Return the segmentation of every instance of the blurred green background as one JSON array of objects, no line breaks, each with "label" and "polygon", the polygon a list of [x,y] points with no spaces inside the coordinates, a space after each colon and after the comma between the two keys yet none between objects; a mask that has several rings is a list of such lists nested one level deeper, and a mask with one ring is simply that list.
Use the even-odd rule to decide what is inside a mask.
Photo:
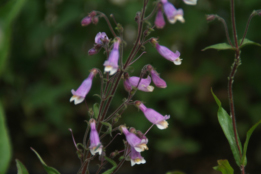
[{"label": "blurred green background", "polygon": [[[63,173],[75,173],[80,166],[68,128],[72,128],[77,142],[81,142],[86,128],[87,106],[83,103],[76,106],[69,102],[71,95],[70,89],[76,89],[88,75],[90,69],[94,67],[103,69],[102,65],[106,57],[102,52],[93,56],[88,56],[87,52],[92,46],[97,32],[106,32],[111,39],[112,35],[103,19],[96,25],[81,27],[80,22],[90,11],[95,10],[101,11],[108,15],[114,14],[116,20],[123,25],[125,30],[124,37],[127,44],[125,48],[124,59],[128,56],[136,35],[137,26],[134,21],[135,13],[141,9],[142,1],[136,0],[29,0],[12,1],[8,0],[1,0],[0,5],[0,96],[4,110],[12,148],[12,160],[8,173],[16,173],[15,159],[21,160],[31,173],[42,173],[43,169],[37,158],[29,148],[32,147],[37,150],[47,164],[56,168]],[[222,103],[224,108],[228,111],[227,88],[227,79],[234,56],[233,51],[201,50],[207,46],[226,41],[224,29],[221,23],[217,21],[208,24],[205,18],[205,14],[218,14],[226,19],[230,30],[229,0],[199,0],[196,6],[185,5],[181,0],[171,1],[178,8],[183,8],[186,22],[172,25],[167,22],[164,30],[156,30],[150,36],[159,38],[159,43],[172,49],[180,51],[183,62],[181,66],[177,66],[161,57],[150,44],[146,45],[146,54],[131,67],[131,75],[138,76],[142,67],[146,64],[152,64],[166,81],[169,86],[165,89],[155,88],[154,93],[137,92],[133,99],[144,101],[147,107],[153,108],[163,114],[170,114],[169,128],[165,130],[160,130],[155,127],[148,133],[149,142],[148,146],[150,150],[142,153],[148,163],[144,165],[130,166],[130,162],[125,162],[119,173],[158,173],[163,174],[169,171],[178,170],[191,174],[219,174],[211,168],[217,165],[217,159],[228,159],[235,170],[239,172],[234,160],[228,143],[217,121],[217,106],[210,92],[211,87]],[[260,119],[261,107],[261,48],[256,46],[247,46],[242,49],[242,64],[239,68],[235,78],[234,89],[235,106],[240,139],[244,142],[247,130]],[[247,173],[261,173],[261,131],[259,127],[251,137],[247,154],[248,162],[246,169]],[[243,34],[248,17],[254,9],[261,9],[261,0],[236,0],[236,18],[239,39]],[[150,124],[139,110],[133,106],[129,106],[120,122],[145,132]],[[250,25],[247,38],[261,44],[261,17],[254,17]],[[99,98],[92,95],[100,93],[100,80],[97,76],[94,80],[93,87],[87,97],[87,104],[90,108],[95,102],[99,102]],[[121,84],[113,101],[111,112],[116,108],[127,95]],[[108,152],[116,147],[120,150],[123,146],[121,136],[116,139],[113,144],[109,146]],[[92,163],[91,170],[96,171],[97,161]],[[153,8],[151,0],[147,15]],[[149,21],[154,24],[154,17]]]}]

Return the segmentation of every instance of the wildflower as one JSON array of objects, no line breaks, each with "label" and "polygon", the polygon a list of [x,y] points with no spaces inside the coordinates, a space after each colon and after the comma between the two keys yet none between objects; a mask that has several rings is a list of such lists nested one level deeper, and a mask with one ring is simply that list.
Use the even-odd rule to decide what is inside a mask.
[{"label": "wildflower", "polygon": [[86,26],[90,24],[92,21],[92,17],[91,16],[87,16],[83,18],[81,22],[82,27],[83,26]]},{"label": "wildflower", "polygon": [[101,32],[97,33],[97,34],[95,38],[95,43],[99,45],[103,45],[104,43],[108,43],[109,41],[109,40],[105,32]]},{"label": "wildflower", "polygon": [[120,40],[118,37],[114,43],[112,51],[110,53],[108,60],[105,61],[103,65],[105,66],[104,70],[105,72],[109,72],[111,76],[117,72],[118,68],[119,51],[119,48]]},{"label": "wildflower", "polygon": [[153,69],[153,68],[150,64],[149,66],[148,64],[147,69],[150,73],[152,78],[152,80],[155,85],[156,86],[160,88],[166,88],[167,86],[166,82],[161,78],[160,77],[157,71]]},{"label": "wildflower", "polygon": [[96,121],[94,119],[90,119],[90,129],[91,127],[90,132],[90,144],[89,148],[92,155],[96,155],[94,154],[99,153],[100,156],[102,152],[102,145],[101,145],[98,133],[96,129]]},{"label": "wildflower", "polygon": [[141,156],[140,152],[138,152],[134,149],[136,148],[131,147],[131,151],[130,155],[131,161],[131,166],[134,166],[136,164],[142,164],[146,163],[146,160]]},{"label": "wildflower", "polygon": [[159,45],[157,41],[155,41],[157,40],[153,38],[152,37],[151,42],[156,48],[159,53],[160,54],[165,58],[170,61],[171,61],[176,65],[180,65],[182,60],[181,58],[180,60],[180,53],[181,52],[177,51],[175,53],[168,49],[167,47]]},{"label": "wildflower", "polygon": [[[137,87],[139,91],[140,90],[146,92],[152,92],[154,89],[154,87],[150,85],[151,81],[151,77],[149,76],[145,79],[138,77],[132,76],[134,77],[130,77],[124,81],[124,86],[127,91],[131,91],[133,87]],[[138,84],[138,88],[137,86]]]},{"label": "wildflower", "polygon": [[120,130],[125,134],[127,141],[131,147],[133,147],[137,152],[141,152],[145,150],[148,150],[148,148],[146,144],[148,143],[148,140],[146,139],[142,139],[137,136],[133,133],[129,132],[127,128],[126,127],[122,125],[121,127],[120,125]]},{"label": "wildflower", "polygon": [[170,118],[170,115],[166,115],[164,116],[159,113],[156,111],[150,108],[147,108],[142,102],[138,101],[136,101],[135,104],[144,114],[145,116],[151,123],[156,124],[156,126],[160,129],[166,129],[168,126],[168,122],[166,120]]},{"label": "wildflower", "polygon": [[90,89],[92,85],[92,81],[93,77],[97,74],[97,69],[93,68],[95,69],[92,69],[90,74],[89,74],[88,78],[85,79],[80,86],[76,91],[72,89],[71,91],[73,95],[70,99],[70,102],[74,101],[74,103],[75,105],[81,103],[84,99],[90,90]]},{"label": "wildflower", "polygon": [[183,11],[182,9],[178,9],[178,11],[174,6],[174,5],[170,3],[166,0],[161,0],[161,1],[163,4],[164,11],[166,16],[167,16],[168,20],[171,24],[173,24],[178,20],[183,23],[185,22],[184,18],[183,17]]},{"label": "wildflower", "polygon": [[197,4],[197,0],[183,0],[184,2],[185,3],[189,5],[196,5]]},{"label": "wildflower", "polygon": [[164,17],[163,15],[161,6],[157,8],[159,9],[158,10],[155,21],[155,26],[159,29],[163,28],[165,26],[165,22]]}]

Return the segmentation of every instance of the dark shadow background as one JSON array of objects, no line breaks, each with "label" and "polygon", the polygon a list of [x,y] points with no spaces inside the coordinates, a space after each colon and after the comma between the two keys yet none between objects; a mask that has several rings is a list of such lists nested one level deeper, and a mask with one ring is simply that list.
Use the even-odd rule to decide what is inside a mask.
[{"label": "dark shadow background", "polygon": [[[86,128],[84,120],[88,120],[87,107],[91,107],[95,102],[99,102],[99,98],[92,95],[100,93],[100,78],[96,77],[92,88],[86,99],[86,104],[75,105],[69,102],[71,95],[70,89],[76,89],[88,75],[91,68],[95,67],[104,70],[102,65],[106,57],[102,52],[93,56],[88,56],[87,52],[92,47],[95,35],[99,32],[106,32],[111,39],[112,36],[103,18],[97,24],[82,28],[79,21],[92,10],[99,10],[109,15],[113,13],[117,21],[123,25],[127,44],[123,58],[127,58],[135,39],[137,26],[134,20],[136,12],[141,9],[142,1],[134,0],[94,0],[36,0],[27,2],[12,28],[13,36],[11,42],[11,48],[8,61],[0,81],[1,90],[0,95],[4,106],[13,148],[13,160],[11,164],[9,173],[16,173],[15,159],[21,160],[31,173],[43,173],[43,168],[35,155],[30,149],[30,146],[37,150],[47,164],[56,168],[62,173],[76,173],[80,165],[68,128],[72,128],[77,142],[81,142]],[[155,173],[163,174],[169,171],[178,170],[191,174],[219,174],[211,168],[217,165],[217,159],[228,159],[235,170],[235,173],[239,173],[226,139],[217,120],[217,106],[210,92],[211,87],[220,100],[224,108],[228,111],[227,86],[227,80],[234,57],[233,51],[201,50],[207,46],[226,41],[224,29],[219,21],[208,23],[205,19],[205,14],[218,14],[226,20],[230,30],[229,0],[199,0],[197,7],[185,5],[181,0],[171,1],[178,8],[183,8],[186,22],[172,25],[167,22],[164,30],[156,30],[150,36],[159,38],[159,43],[172,49],[180,51],[183,62],[181,66],[177,66],[161,57],[150,44],[146,45],[146,54],[131,67],[132,75],[138,76],[142,67],[146,64],[152,64],[166,81],[169,86],[165,89],[155,88],[154,93],[146,93],[138,91],[133,99],[144,101],[147,106],[154,109],[163,114],[170,114],[169,128],[165,130],[160,130],[155,127],[148,133],[149,142],[148,146],[150,150],[142,153],[147,162],[145,165],[130,166],[130,162],[125,162],[119,173],[127,174],[132,173]],[[242,64],[239,68],[235,78],[234,89],[235,106],[240,140],[244,143],[247,130],[260,119],[261,107],[261,48],[256,46],[247,46],[242,49]],[[247,152],[248,162],[246,169],[247,173],[258,174],[261,170],[261,129],[257,128],[251,138]],[[236,19],[238,30],[239,39],[243,34],[248,17],[254,9],[261,9],[261,0],[236,0]],[[141,112],[133,106],[129,106],[119,123],[138,129],[145,132],[150,125]],[[257,16],[253,18],[248,31],[247,38],[261,44],[261,18]],[[111,112],[116,108],[127,95],[121,84],[113,102]],[[121,135],[109,146],[108,153],[116,147],[120,150],[123,146]],[[98,161],[94,161],[91,166],[91,170],[96,171]],[[153,8],[151,1],[147,15]],[[154,17],[150,20],[153,25]],[[106,144],[106,138],[102,143]]]}]

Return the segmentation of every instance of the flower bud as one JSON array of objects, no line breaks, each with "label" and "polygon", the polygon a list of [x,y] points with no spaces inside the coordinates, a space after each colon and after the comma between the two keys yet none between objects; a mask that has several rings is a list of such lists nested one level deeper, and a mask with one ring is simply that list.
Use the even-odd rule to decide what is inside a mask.
[{"label": "flower bud", "polygon": [[98,53],[100,51],[98,50],[94,47],[92,48],[88,51],[88,53],[90,56]]},{"label": "flower bud", "polygon": [[81,22],[81,24],[82,26],[86,26],[90,24],[92,21],[92,20],[90,16],[87,16],[83,18]]},{"label": "flower bud", "polygon": [[89,16],[93,17],[96,16],[96,11],[93,11],[89,13]]},{"label": "flower bud", "polygon": [[96,25],[99,21],[99,19],[97,16],[93,17],[92,22],[92,23]]},{"label": "flower bud", "polygon": [[164,15],[163,17],[163,15],[161,6],[157,8],[159,9],[158,10],[154,24],[155,24],[155,25],[158,29],[162,29],[165,25]]}]

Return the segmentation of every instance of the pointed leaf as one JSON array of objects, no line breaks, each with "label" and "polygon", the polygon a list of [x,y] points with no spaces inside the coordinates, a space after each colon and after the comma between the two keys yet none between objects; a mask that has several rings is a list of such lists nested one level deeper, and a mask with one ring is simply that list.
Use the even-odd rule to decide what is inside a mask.
[{"label": "pointed leaf", "polygon": [[93,105],[94,117],[96,119],[97,119],[99,114],[99,105],[100,104],[96,103]]},{"label": "pointed leaf", "polygon": [[242,162],[242,163],[245,167],[247,163],[246,154],[249,141],[250,138],[253,132],[256,128],[261,122],[261,120],[258,122],[248,130],[246,138],[244,145],[243,153]]},{"label": "pointed leaf", "polygon": [[17,158],[16,160],[16,164],[18,173],[16,174],[29,174],[26,168],[23,164],[24,163],[20,162]]},{"label": "pointed leaf", "polygon": [[221,43],[213,45],[212,45],[205,48],[201,50],[204,51],[208,49],[224,50],[229,50],[227,49],[234,50],[236,49],[230,45],[226,43]]},{"label": "pointed leaf", "polygon": [[3,108],[1,102],[0,103],[0,174],[5,173],[8,168],[10,160],[11,160],[11,146],[9,137],[8,132],[8,130],[5,121],[5,117]]},{"label": "pointed leaf", "polygon": [[117,165],[117,163],[111,159],[105,156],[104,157],[107,161],[113,165],[114,166],[110,169],[109,169],[102,173],[103,174],[110,174],[116,169]]},{"label": "pointed leaf", "polygon": [[228,161],[229,160],[218,160],[217,163],[218,161],[218,166],[212,168],[214,169],[214,170],[222,172],[222,174],[234,174],[234,170],[233,169],[230,165]]},{"label": "pointed leaf", "polygon": [[47,166],[43,160],[42,159],[40,155],[32,148],[30,149],[36,154],[43,166],[45,170],[48,174],[60,174],[55,168]]},{"label": "pointed leaf", "polygon": [[[257,43],[247,39],[248,38],[245,38],[241,46],[239,47],[241,48],[247,45],[253,45],[260,46],[261,48],[261,44]],[[239,43],[241,43],[242,39],[240,39]]]},{"label": "pointed leaf", "polygon": [[[225,110],[221,107],[221,103],[220,101],[213,92],[211,88],[211,92],[213,96],[216,101],[216,102],[219,107],[217,115],[218,115],[218,120],[225,135],[228,141],[234,157],[236,162],[238,166],[241,166],[241,162],[240,153],[237,147],[236,141],[235,139],[233,127],[232,123],[232,119],[231,118]],[[242,148],[240,140],[238,140],[240,149],[242,153]],[[238,134],[237,131],[236,133]]]}]

